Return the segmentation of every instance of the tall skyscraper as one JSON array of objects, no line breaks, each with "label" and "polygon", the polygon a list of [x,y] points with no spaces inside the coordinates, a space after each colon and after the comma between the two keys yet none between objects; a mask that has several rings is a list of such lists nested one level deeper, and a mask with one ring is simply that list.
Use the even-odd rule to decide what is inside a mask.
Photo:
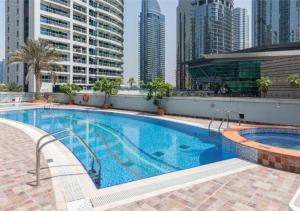
[{"label": "tall skyscraper", "polygon": [[232,29],[233,14],[233,10],[234,0],[219,0],[215,1],[211,0],[197,0],[194,2],[195,12],[195,49],[194,51],[196,59],[200,57],[204,54],[216,54],[220,53],[231,52],[233,48],[232,37],[233,36]]},{"label": "tall skyscraper", "polygon": [[179,0],[177,8],[177,59],[176,82],[176,87],[182,90],[189,89],[189,84],[190,79],[188,70],[186,62],[192,60],[193,56],[193,31],[194,23],[193,25],[194,19],[194,8],[191,0]]},{"label": "tall skyscraper", "polygon": [[176,73],[177,88],[183,90],[191,88],[191,76],[186,63],[191,60],[200,58],[205,54],[214,54],[230,52],[233,50],[233,44],[232,40],[233,32],[233,0],[180,0],[177,9],[177,75]]},{"label": "tall skyscraper", "polygon": [[5,60],[0,60],[0,83],[3,83],[4,81],[4,74],[3,76],[4,72],[5,64]]},{"label": "tall skyscraper", "polygon": [[241,8],[235,8],[233,11],[233,49],[234,51],[239,50],[246,49],[244,48],[249,48],[249,17],[247,9]]},{"label": "tall skyscraper", "polygon": [[139,32],[140,62],[139,80],[146,82],[154,80],[157,78],[165,79],[165,16],[161,12],[159,4],[157,0],[142,0],[142,10],[140,14]]},{"label": "tall skyscraper", "polygon": [[252,32],[253,46],[268,46],[268,45],[285,43],[294,42],[300,42],[300,0],[252,0],[252,15],[253,21],[252,25],[253,27]]},{"label": "tall skyscraper", "polygon": [[[9,59],[9,52],[20,47],[20,46],[27,38],[36,39],[44,39],[60,53],[61,61],[64,69],[55,69],[58,80],[57,85],[65,83],[75,83],[89,90],[96,80],[100,78],[122,78],[123,70],[123,18],[124,4],[123,0],[16,0],[6,0],[6,59]],[[25,69],[24,65],[10,65],[6,68],[8,72],[6,79],[8,83],[16,83],[19,85],[24,86]],[[43,84],[42,90],[48,91],[52,87],[48,70],[43,70],[42,77]],[[29,91],[34,91],[34,81],[32,75],[29,85]]]}]

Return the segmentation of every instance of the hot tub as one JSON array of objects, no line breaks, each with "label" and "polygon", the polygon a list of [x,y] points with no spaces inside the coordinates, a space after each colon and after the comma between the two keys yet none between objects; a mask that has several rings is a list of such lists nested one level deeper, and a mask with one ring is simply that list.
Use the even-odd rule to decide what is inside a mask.
[{"label": "hot tub", "polygon": [[245,138],[251,140],[252,140],[265,145],[269,145],[275,147],[283,148],[293,150],[300,150],[300,130],[293,129],[271,128],[258,128],[254,129],[248,129],[240,131],[240,135]]},{"label": "hot tub", "polygon": [[232,128],[224,130],[223,133],[224,138],[236,144],[236,151],[239,155],[241,157],[258,163],[267,166],[296,173],[300,173],[300,128],[291,127],[260,126],[262,127],[254,127]]}]

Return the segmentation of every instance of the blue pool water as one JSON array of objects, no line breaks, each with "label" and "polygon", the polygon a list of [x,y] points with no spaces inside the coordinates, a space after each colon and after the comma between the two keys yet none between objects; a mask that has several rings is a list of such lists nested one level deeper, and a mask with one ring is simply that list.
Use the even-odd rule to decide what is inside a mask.
[{"label": "blue pool water", "polygon": [[300,150],[300,136],[299,134],[281,133],[271,133],[273,132],[263,133],[258,132],[256,133],[245,134],[242,136],[248,139],[253,140],[262,144],[270,145],[276,147],[285,148],[293,150]]},{"label": "blue pool water", "polygon": [[[92,150],[101,161],[101,169],[102,175],[101,184],[101,188],[107,187],[128,182],[203,165],[219,161],[236,157],[234,154],[228,152],[224,149],[222,137],[217,136],[209,137],[208,130],[183,124],[162,120],[129,115],[82,110],[52,109],[31,109],[24,110],[1,112],[0,117],[18,121],[32,125],[41,129],[49,133],[64,128],[72,128],[79,135],[83,138]],[[80,144],[72,139],[61,141],[68,147],[87,170],[91,168],[91,159]]]}]

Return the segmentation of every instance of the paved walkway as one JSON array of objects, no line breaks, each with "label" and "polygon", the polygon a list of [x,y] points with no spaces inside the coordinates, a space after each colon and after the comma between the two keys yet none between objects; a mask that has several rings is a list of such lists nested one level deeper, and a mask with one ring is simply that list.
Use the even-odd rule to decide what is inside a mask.
[{"label": "paved walkway", "polygon": [[[55,210],[55,206],[54,195],[52,189],[52,184],[50,179],[41,180],[41,187],[35,188],[27,183],[33,182],[35,178],[32,174],[28,173],[29,170],[33,170],[35,165],[35,143],[27,135],[20,131],[4,124],[0,124],[0,211],[17,210]],[[45,169],[41,171],[41,178],[49,178],[50,174],[48,170]],[[41,162],[41,166],[48,166],[42,156]]]},{"label": "paved walkway", "polygon": [[288,210],[288,204],[292,198],[300,184],[300,175],[277,170],[261,166],[252,169],[220,178],[196,185],[185,188],[133,203],[110,210],[113,211],[139,211],[144,210],[151,211],[162,210],[160,211],[171,210],[186,210],[184,211],[193,210],[209,210],[214,211],[218,210],[223,211],[227,210],[238,211],[250,211],[259,210],[263,211]]}]

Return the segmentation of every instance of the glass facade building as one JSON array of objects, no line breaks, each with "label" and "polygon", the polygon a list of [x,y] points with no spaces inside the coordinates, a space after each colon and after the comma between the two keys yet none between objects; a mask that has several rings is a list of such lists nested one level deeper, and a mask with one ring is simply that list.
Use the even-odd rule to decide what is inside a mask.
[{"label": "glass facade building", "polygon": [[252,5],[252,27],[253,25],[252,34],[253,32],[252,39],[253,47],[268,46],[268,45],[288,43],[291,42],[300,42],[300,0],[253,0]]},{"label": "glass facade building", "polygon": [[249,48],[249,17],[247,9],[241,8],[235,8],[233,11],[233,51],[241,50],[244,49]]},{"label": "glass facade building", "polygon": [[216,54],[220,53],[231,52],[233,47],[232,38],[233,34],[232,32],[233,10],[234,3],[233,0],[198,0],[193,3],[195,8],[195,47],[194,52],[195,58],[200,58],[204,54]]},{"label": "glass facade building", "polygon": [[186,89],[190,89],[190,79],[189,72],[187,68],[186,62],[193,59],[193,54],[194,38],[193,34],[194,24],[194,8],[191,0],[179,0],[179,3],[177,7],[177,51],[176,84],[177,88],[182,90]]},{"label": "glass facade building", "polygon": [[268,76],[272,81],[272,85],[268,92],[268,96],[286,98],[290,97],[295,98],[299,98],[300,96],[299,88],[291,88],[287,79],[291,74],[300,74],[299,68],[297,68],[300,64],[300,42],[296,43],[292,43],[268,46],[269,47],[260,47],[250,48],[238,51],[232,53],[204,55],[201,59],[194,60],[187,63],[190,73],[192,86],[193,90],[214,91],[215,87],[224,87],[228,90],[227,94],[231,96],[256,96],[260,95],[256,82],[261,76]]},{"label": "glass facade building", "polygon": [[260,77],[260,73],[261,63],[259,60],[250,60],[224,61],[220,60],[208,61],[203,60],[202,62],[190,63],[190,71],[192,79],[192,84],[193,90],[197,90],[212,91],[214,84],[218,84],[225,87],[230,95],[237,96],[257,96],[259,93],[257,88],[256,81]]},{"label": "glass facade building", "polygon": [[186,64],[188,61],[200,58],[205,54],[216,54],[230,52],[233,50],[233,8],[234,0],[180,0],[177,9],[177,69],[176,80],[177,88],[183,90],[187,90],[191,89],[191,77]]},{"label": "glass facade building", "polygon": [[140,14],[139,32],[140,60],[140,66],[139,77],[140,81],[147,82],[155,80],[157,78],[165,79],[165,16],[161,12],[160,7],[157,0],[142,0],[142,10]]}]

